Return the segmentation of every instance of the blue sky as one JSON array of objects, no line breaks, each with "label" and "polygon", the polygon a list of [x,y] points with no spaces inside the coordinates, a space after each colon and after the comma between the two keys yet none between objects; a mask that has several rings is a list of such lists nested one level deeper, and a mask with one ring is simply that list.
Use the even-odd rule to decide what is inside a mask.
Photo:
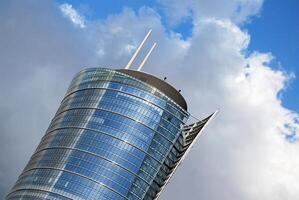
[{"label": "blue sky", "polygon": [[248,30],[251,36],[251,40],[249,48],[251,50],[257,50],[263,52],[271,52],[277,58],[272,65],[275,68],[282,68],[289,72],[295,72],[296,78],[291,81],[290,84],[282,94],[283,105],[298,112],[299,110],[299,19],[299,1],[291,0],[285,1],[269,0],[264,3],[260,16],[253,18],[252,23],[246,24],[244,28]]},{"label": "blue sky", "polygon": [[192,33],[192,22],[191,18],[187,18],[183,20],[179,23],[174,25],[169,24],[163,10],[156,1],[140,0],[134,0],[120,1],[115,0],[109,1],[101,0],[97,1],[93,0],[86,1],[72,0],[67,0],[65,1],[61,0],[56,1],[61,4],[66,3],[73,5],[77,9],[83,14],[85,15],[87,19],[92,20],[100,20],[106,19],[109,15],[113,15],[118,14],[126,7],[138,11],[142,7],[147,6],[145,7],[150,7],[156,11],[161,16],[161,20],[164,26],[170,30],[174,30],[176,32],[181,33],[183,38],[189,37]]}]

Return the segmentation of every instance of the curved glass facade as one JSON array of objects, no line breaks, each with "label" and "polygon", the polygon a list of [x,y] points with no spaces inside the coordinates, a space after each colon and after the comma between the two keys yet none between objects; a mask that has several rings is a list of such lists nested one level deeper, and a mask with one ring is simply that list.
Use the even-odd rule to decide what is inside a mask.
[{"label": "curved glass facade", "polygon": [[92,68],[81,71],[73,80],[58,110],[38,147],[6,199],[82,199],[107,199],[112,200],[135,199],[154,199],[167,179],[171,170],[166,168],[175,155],[175,145],[182,140],[182,128],[190,114],[160,91],[144,82],[133,77],[114,70],[101,68]]}]

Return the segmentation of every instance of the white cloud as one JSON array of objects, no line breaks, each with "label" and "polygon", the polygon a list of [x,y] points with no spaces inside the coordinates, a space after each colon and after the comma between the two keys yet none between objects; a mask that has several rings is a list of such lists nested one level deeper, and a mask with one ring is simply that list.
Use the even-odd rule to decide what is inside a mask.
[{"label": "white cloud", "polygon": [[[141,40],[149,26],[154,29],[153,41],[159,41],[158,47],[144,70],[160,77],[167,76],[170,83],[181,89],[189,104],[190,111],[195,115],[203,117],[220,107],[220,112],[206,132],[174,176],[161,198],[166,199],[242,199],[246,200],[279,199],[295,199],[298,194],[299,185],[295,180],[299,178],[299,171],[291,166],[298,166],[299,160],[294,152],[299,152],[298,143],[289,143],[285,138],[285,132],[291,132],[284,127],[287,123],[298,133],[298,124],[294,122],[299,119],[297,114],[283,107],[278,95],[292,76],[287,73],[279,70],[274,70],[269,66],[273,56],[269,53],[254,52],[248,55],[247,48],[250,41],[250,35],[241,29],[232,19],[206,16],[194,20],[194,26],[193,35],[185,41],[173,33],[168,34],[157,15],[150,8],[143,8],[135,14],[128,10],[119,15],[110,17],[97,33],[101,36],[102,43],[101,47],[116,54],[122,50],[110,44],[116,41],[122,46],[130,42],[134,44]],[[105,60],[100,60],[101,65],[106,65],[112,62],[119,63],[126,62],[118,57],[116,61],[112,56]],[[127,27],[110,38],[110,30],[123,25]],[[143,26],[136,26],[136,24],[143,24]]]},{"label": "white cloud", "polygon": [[[9,157],[1,154],[0,177],[11,174],[10,185],[20,169],[25,163],[53,115],[63,91],[57,91],[57,88],[67,87],[67,78],[84,66],[121,67],[125,65],[134,49],[142,39],[149,28],[153,28],[153,35],[148,44],[158,40],[158,47],[143,69],[159,77],[167,76],[170,83],[181,89],[188,102],[191,113],[199,117],[204,117],[219,107],[220,112],[191,151],[168,185],[161,199],[191,199],[227,200],[236,199],[249,200],[280,199],[296,200],[299,195],[299,174],[298,141],[292,143],[285,139],[286,135],[298,134],[298,114],[283,107],[279,95],[293,75],[280,70],[274,70],[269,66],[274,57],[271,53],[252,52],[248,55],[248,46],[250,42],[250,35],[238,26],[248,20],[250,16],[258,14],[262,1],[255,0],[251,1],[228,1],[220,6],[220,1],[202,1],[179,1],[168,3],[169,7],[165,8],[172,20],[178,21],[187,16],[192,17],[194,24],[191,37],[183,41],[178,34],[166,31],[161,21],[161,16],[151,8],[143,7],[137,12],[127,9],[116,15],[111,15],[105,21],[93,22],[79,33],[74,29],[66,29],[63,19],[59,28],[43,27],[45,18],[41,17],[46,12],[55,13],[55,9],[47,4],[39,13],[31,12],[32,16],[19,20],[26,12],[12,12],[21,5],[15,4],[7,14],[0,13],[0,19],[4,28],[0,30],[0,42],[6,46],[0,46],[0,66],[9,66],[1,69],[1,91],[5,93],[1,103],[2,138],[5,144],[0,146],[2,152],[10,152]],[[43,19],[33,24],[40,38],[32,37],[32,27],[29,22],[35,19]],[[12,76],[16,79],[12,84],[16,90],[6,90],[11,86],[6,76]],[[22,30],[22,37],[11,32],[12,22],[16,29]],[[11,149],[15,140],[18,144],[18,150]],[[21,7],[25,10],[33,7],[22,3]],[[12,21],[8,19],[17,13],[19,17]],[[55,41],[48,44],[38,43],[35,41]],[[14,122],[23,118],[18,127],[14,126]],[[18,60],[5,59],[16,55],[17,52]],[[30,73],[21,73],[25,66]],[[21,26],[23,21],[29,21],[27,26]],[[33,45],[25,46],[28,39]],[[60,19],[58,14],[55,19],[49,21]],[[17,165],[16,169],[8,167]],[[38,124],[33,127],[27,124]],[[30,90],[25,88],[35,88]]]},{"label": "white cloud", "polygon": [[190,0],[186,1],[168,0],[158,0],[163,7],[166,15],[168,16],[171,24],[179,23],[182,19],[190,17],[196,20],[206,17],[210,17],[220,19],[227,19],[231,20],[236,23],[243,23],[249,20],[251,16],[257,15],[262,7],[263,0],[212,0],[208,1],[204,0]]},{"label": "white cloud", "polygon": [[73,23],[81,28],[85,28],[86,27],[85,22],[86,21],[84,17],[79,14],[72,6],[72,5],[65,3],[59,6],[59,7],[63,14],[69,18]]}]

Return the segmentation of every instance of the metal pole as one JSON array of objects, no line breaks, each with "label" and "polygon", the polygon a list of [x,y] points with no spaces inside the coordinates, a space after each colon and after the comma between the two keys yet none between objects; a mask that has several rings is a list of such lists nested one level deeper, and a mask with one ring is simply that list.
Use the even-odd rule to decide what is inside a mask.
[{"label": "metal pole", "polygon": [[156,46],[158,44],[155,42],[152,46],[151,48],[144,59],[143,60],[139,67],[137,71],[140,71],[149,57]]},{"label": "metal pole", "polygon": [[128,63],[125,68],[125,69],[129,69],[131,65],[135,59],[141,49],[148,38],[152,31],[151,29],[150,29],[145,37],[137,49]]}]

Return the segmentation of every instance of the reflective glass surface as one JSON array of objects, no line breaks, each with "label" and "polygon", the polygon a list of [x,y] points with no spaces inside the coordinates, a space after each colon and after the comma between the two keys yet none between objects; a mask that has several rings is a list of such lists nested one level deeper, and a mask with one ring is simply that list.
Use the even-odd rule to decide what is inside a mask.
[{"label": "reflective glass surface", "polygon": [[141,81],[120,72],[102,68],[92,68],[81,71],[75,76],[50,125],[36,150],[9,194],[7,199],[98,199],[120,200],[125,199],[146,199],[150,191],[159,191],[158,182],[162,185],[169,171],[164,163],[171,162],[177,155],[173,148],[181,136],[181,128],[187,120],[189,114],[173,101],[155,88]]}]

